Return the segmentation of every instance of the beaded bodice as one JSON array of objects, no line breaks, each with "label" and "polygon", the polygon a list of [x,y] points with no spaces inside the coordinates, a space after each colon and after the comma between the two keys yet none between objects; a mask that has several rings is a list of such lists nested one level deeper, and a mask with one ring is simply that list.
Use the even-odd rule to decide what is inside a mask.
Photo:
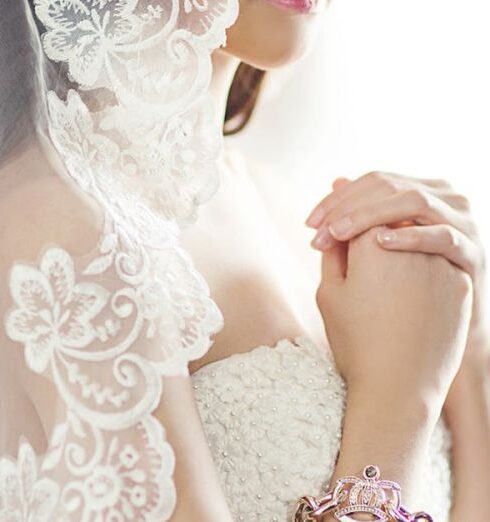
[{"label": "beaded bodice", "polygon": [[[296,500],[304,494],[318,495],[325,489],[333,472],[340,443],[342,420],[345,408],[345,389],[343,381],[337,372],[331,354],[313,344],[306,335],[291,340],[282,339],[274,347],[259,346],[246,353],[236,354],[202,367],[192,375],[196,399],[212,453],[229,503],[236,520],[248,522],[284,522],[290,519]],[[423,469],[425,487],[420,496],[420,507],[432,514],[437,522],[448,522],[451,501],[450,434],[442,419],[438,423],[431,439],[429,455]]]}]

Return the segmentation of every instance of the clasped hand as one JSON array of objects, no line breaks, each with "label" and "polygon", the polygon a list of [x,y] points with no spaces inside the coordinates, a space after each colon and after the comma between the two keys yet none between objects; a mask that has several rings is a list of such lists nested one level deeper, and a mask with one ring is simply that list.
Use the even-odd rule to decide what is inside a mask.
[{"label": "clasped hand", "polygon": [[334,190],[318,203],[306,221],[307,225],[318,230],[311,245],[328,256],[330,250],[338,248],[341,244],[346,245],[371,229],[375,229],[377,243],[384,251],[392,251],[431,254],[442,257],[469,275],[473,284],[473,295],[471,315],[463,364],[488,361],[490,357],[490,339],[485,308],[486,296],[486,261],[484,248],[471,213],[471,206],[467,197],[456,192],[445,179],[419,179],[386,172],[371,172],[353,181],[341,177],[333,182]]}]

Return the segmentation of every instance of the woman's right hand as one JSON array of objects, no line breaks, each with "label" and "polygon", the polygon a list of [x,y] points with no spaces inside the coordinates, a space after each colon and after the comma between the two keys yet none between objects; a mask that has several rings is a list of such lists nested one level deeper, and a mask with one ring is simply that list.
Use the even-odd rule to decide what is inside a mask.
[{"label": "woman's right hand", "polygon": [[473,290],[470,276],[440,256],[430,254],[386,251],[377,244],[376,233],[384,227],[376,227],[345,243],[337,244],[322,255],[322,280],[315,297],[325,324],[326,331],[338,368],[349,388],[360,389],[365,393],[376,390],[392,394],[398,392],[435,400],[430,404],[440,409],[462,361],[471,314]]}]

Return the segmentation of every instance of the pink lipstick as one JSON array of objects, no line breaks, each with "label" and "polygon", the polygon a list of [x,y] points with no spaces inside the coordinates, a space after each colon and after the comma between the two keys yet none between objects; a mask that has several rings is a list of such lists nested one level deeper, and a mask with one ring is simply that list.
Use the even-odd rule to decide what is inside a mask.
[{"label": "pink lipstick", "polygon": [[318,0],[265,0],[270,3],[281,8],[299,13],[312,13],[316,11],[318,6]]}]

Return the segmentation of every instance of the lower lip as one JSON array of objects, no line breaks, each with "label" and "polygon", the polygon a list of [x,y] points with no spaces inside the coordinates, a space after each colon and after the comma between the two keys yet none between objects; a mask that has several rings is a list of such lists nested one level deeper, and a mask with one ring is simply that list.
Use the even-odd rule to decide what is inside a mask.
[{"label": "lower lip", "polygon": [[317,4],[317,0],[266,0],[270,3],[281,8],[291,11],[299,13],[312,13],[316,10]]}]

